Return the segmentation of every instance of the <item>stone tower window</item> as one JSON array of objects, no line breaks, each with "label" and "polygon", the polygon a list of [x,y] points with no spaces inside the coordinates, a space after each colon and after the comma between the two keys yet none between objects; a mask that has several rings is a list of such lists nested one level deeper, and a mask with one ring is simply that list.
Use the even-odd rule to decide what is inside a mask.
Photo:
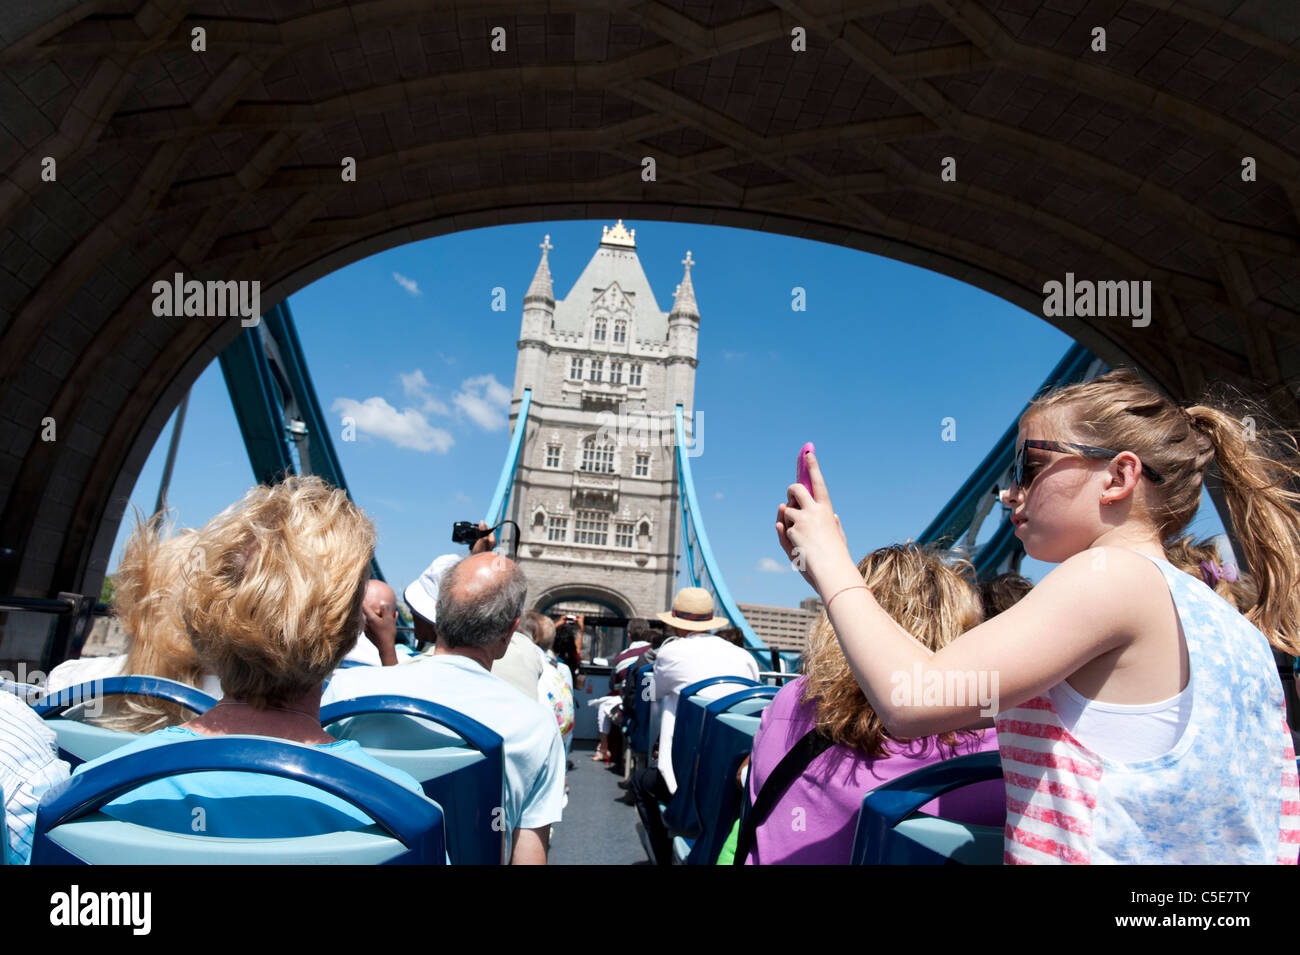
[{"label": "stone tower window", "polygon": [[628,384],[634,386],[640,386],[642,382],[642,363],[632,363],[629,369]]},{"label": "stone tower window", "polygon": [[595,320],[593,339],[595,341],[606,341],[607,319],[600,317]]},{"label": "stone tower window", "polygon": [[603,473],[614,473],[614,449],[613,444],[597,445],[594,436],[586,439],[583,445],[581,470],[590,472]]},{"label": "stone tower window", "polygon": [[569,378],[573,380],[579,380],[583,379],[584,359],[580,357],[572,357],[569,372]]},{"label": "stone tower window", "polygon": [[618,320],[614,322],[613,342],[620,344],[625,343],[627,339],[627,322],[623,320]]}]

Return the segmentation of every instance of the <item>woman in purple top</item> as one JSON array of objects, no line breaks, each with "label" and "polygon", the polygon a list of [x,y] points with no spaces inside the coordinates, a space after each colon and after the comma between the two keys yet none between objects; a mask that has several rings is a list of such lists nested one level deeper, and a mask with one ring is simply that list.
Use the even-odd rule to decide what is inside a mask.
[{"label": "woman in purple top", "polygon": [[[957,755],[998,750],[995,730],[966,730],[918,740],[897,740],[890,736],[862,693],[823,611],[809,640],[802,677],[783,687],[763,714],[752,755],[749,788],[751,802],[783,757],[813,728],[832,742],[789,787],[757,830],[746,864],[849,864],[861,801],[870,790],[924,766]],[[983,620],[979,599],[957,568],[910,544],[881,548],[857,564],[866,585],[896,622],[936,651]],[[925,812],[968,823],[1001,826],[1005,817],[1003,783],[993,780],[953,792],[923,807]],[[912,691],[901,674],[897,692]]]}]

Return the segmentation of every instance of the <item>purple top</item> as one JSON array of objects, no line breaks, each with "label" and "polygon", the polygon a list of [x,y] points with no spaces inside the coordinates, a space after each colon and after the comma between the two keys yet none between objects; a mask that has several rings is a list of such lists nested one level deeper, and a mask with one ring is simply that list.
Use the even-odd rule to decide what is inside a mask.
[{"label": "purple top", "polygon": [[[819,755],[774,806],[766,821],[756,831],[754,847],[745,864],[849,864],[859,813],[864,796],[876,787],[947,757],[947,749],[941,752],[931,738],[908,745],[886,743],[891,758],[874,758],[844,744],[835,744]],[[799,703],[807,678],[801,677],[783,687],[763,713],[752,753],[749,780],[751,802],[776,765],[815,724],[816,702]],[[925,812],[966,823],[1002,827],[1005,819],[1004,782],[997,778],[954,791],[921,807]],[[996,731],[987,728],[978,742],[963,741],[955,755],[998,750]]]}]

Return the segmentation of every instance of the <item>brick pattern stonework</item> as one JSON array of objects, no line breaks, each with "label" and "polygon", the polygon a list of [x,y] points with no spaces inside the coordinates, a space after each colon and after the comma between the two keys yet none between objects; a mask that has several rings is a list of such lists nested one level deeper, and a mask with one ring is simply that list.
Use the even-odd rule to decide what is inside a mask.
[{"label": "brick pattern stonework", "polygon": [[[0,593],[48,596],[63,590],[97,592],[127,496],[166,419],[195,379],[240,329],[237,319],[155,317],[151,285],[180,271],[192,278],[261,281],[263,309],[332,270],[397,244],[467,229],[551,219],[637,217],[765,230],[871,251],[953,276],[1042,315],[1044,283],[1071,273],[1096,279],[1150,280],[1156,301],[1150,326],[1109,319],[1049,319],[1112,365],[1135,364],[1176,397],[1192,400],[1205,382],[1228,381],[1271,404],[1288,426],[1300,426],[1300,57],[1293,0],[1051,0],[656,0],[628,5],[592,0],[449,0],[437,4],[292,0],[212,0],[202,3],[20,3],[0,26],[0,541]],[[619,497],[650,518],[655,551],[669,543],[671,508],[620,472]],[[654,361],[645,388],[682,376],[681,365]],[[538,354],[583,343],[562,327]],[[1107,52],[1091,50],[1096,27],[1107,29]],[[57,421],[58,441],[41,440],[44,419]],[[656,180],[642,179],[644,157],[657,159]],[[356,160],[355,180],[340,175],[345,156]],[[955,161],[955,180],[939,177],[945,158]],[[492,50],[496,26],[507,44]]]}]

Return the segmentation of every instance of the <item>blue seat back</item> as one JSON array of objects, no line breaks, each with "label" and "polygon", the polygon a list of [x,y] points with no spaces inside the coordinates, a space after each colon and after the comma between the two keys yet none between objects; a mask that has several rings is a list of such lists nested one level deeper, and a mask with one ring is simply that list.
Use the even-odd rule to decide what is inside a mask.
[{"label": "blue seat back", "polygon": [[[700,821],[696,813],[694,795],[695,764],[699,751],[709,701],[697,698],[700,691],[716,685],[736,685],[746,688],[755,688],[760,685],[747,678],[738,676],[718,676],[695,682],[680,690],[673,728],[671,760],[677,789],[664,814],[664,821],[670,830],[692,837],[699,833]],[[661,752],[660,761],[665,758]]]},{"label": "blue seat back", "polygon": [[105,728],[73,719],[62,718],[66,712],[91,700],[101,700],[110,696],[132,695],[152,697],[179,704],[201,715],[218,701],[189,685],[158,677],[136,675],[113,677],[69,687],[46,697],[33,706],[34,711],[48,722],[57,735],[60,758],[66,760],[73,769],[82,763],[98,758],[138,738],[138,734]]},{"label": "blue seat back", "polygon": [[761,721],[760,714],[779,692],[779,687],[761,686],[745,689],[708,703],[698,758],[695,763],[693,789],[696,815],[701,828],[687,860],[690,864],[714,864],[734,822],[740,815],[743,794],[736,781],[736,775],[745,758],[752,752],[754,738]]},{"label": "blue seat back", "polygon": [[[382,695],[335,702],[321,710],[322,726],[332,733],[331,725],[346,721],[335,735],[358,741],[376,759],[406,771],[420,781],[426,795],[440,804],[445,813],[448,848],[453,864],[497,865],[502,863],[506,836],[498,808],[504,805],[504,749],[502,736],[460,712],[426,700]],[[427,727],[411,717],[431,722],[450,731],[454,736]]]},{"label": "blue seat back", "polygon": [[957,788],[1003,777],[999,752],[984,752],[954,758],[922,768],[876,788],[864,798],[851,857],[853,865],[879,865],[1000,864],[1003,857],[1004,827],[971,825],[920,814],[920,808],[935,798]]},{"label": "blue seat back", "polygon": [[652,678],[653,664],[633,665],[633,671],[630,676],[638,690],[635,699],[635,705],[631,718],[632,725],[628,740],[630,748],[636,753],[649,753],[651,745],[650,733],[652,718],[652,700],[649,689]]},{"label": "blue seat back", "polygon": [[[273,739],[231,736],[188,740],[131,753],[88,769],[46,795],[37,811],[32,864],[263,864],[268,863],[445,864],[442,810],[436,803],[371,770],[314,747]],[[303,782],[352,804],[376,821],[374,825],[351,831],[302,837],[233,839],[160,831],[115,819],[97,811],[113,800],[149,782],[173,776],[206,771],[255,772]]]}]

